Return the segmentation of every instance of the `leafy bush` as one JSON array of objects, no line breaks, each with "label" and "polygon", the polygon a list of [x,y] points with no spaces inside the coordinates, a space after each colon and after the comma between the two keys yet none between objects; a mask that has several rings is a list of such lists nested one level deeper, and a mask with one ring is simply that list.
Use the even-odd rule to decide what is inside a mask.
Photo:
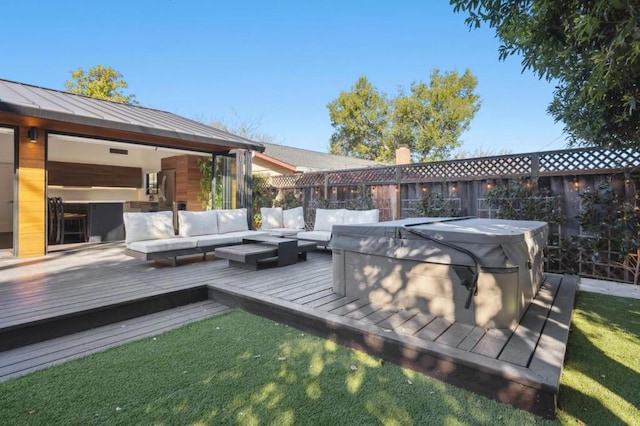
[{"label": "leafy bush", "polygon": [[351,199],[346,201],[346,208],[353,210],[370,210],[376,208],[372,195],[371,191],[365,184],[361,183],[358,186],[355,192],[355,197]]},{"label": "leafy bush", "polygon": [[507,185],[497,185],[486,193],[485,198],[488,205],[492,208],[497,210],[497,217],[503,219],[526,220],[537,220],[561,224],[567,222],[562,212],[562,204],[561,197],[556,196],[549,190],[545,188],[539,188],[535,183],[522,180],[513,180]]},{"label": "leafy bush", "polygon": [[298,198],[293,191],[285,191],[274,200],[274,207],[280,207],[284,209],[289,209],[301,206],[302,204]]},{"label": "leafy bush", "polygon": [[450,199],[444,197],[440,192],[432,191],[424,195],[415,209],[418,215],[426,217],[458,217],[462,216],[462,210],[454,207]]}]

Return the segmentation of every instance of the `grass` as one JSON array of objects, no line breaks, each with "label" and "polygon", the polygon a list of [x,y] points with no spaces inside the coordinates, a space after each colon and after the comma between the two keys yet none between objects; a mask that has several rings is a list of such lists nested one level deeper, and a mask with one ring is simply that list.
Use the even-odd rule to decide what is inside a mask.
[{"label": "grass", "polygon": [[[313,336],[305,335],[298,330],[237,311],[156,336],[15,379],[0,384],[0,423],[13,425],[90,424],[224,424],[263,425],[346,424],[350,425],[467,424],[553,424],[527,413],[443,383],[431,378]],[[639,401],[638,364],[640,301],[579,293],[560,397],[559,423],[613,424],[637,421]]]},{"label": "grass", "polygon": [[578,293],[573,315],[568,347],[561,381],[558,418],[563,424],[620,425],[640,425],[640,300],[585,293]]}]

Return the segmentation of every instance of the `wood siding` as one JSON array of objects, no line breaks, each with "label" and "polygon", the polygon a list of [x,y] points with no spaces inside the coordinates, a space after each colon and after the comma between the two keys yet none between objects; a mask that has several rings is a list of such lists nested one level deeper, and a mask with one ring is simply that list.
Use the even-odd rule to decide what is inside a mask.
[{"label": "wood siding", "polygon": [[19,127],[18,163],[18,192],[17,196],[18,206],[18,238],[17,257],[35,257],[45,255],[46,216],[45,212],[46,188],[45,160],[46,154],[44,139],[44,132],[39,132],[37,142],[33,143],[27,138],[28,127]]},{"label": "wood siding", "polygon": [[176,189],[175,200],[181,202],[187,202],[187,210],[192,211],[203,211],[201,203],[198,199],[198,195],[200,192],[200,180],[202,176],[198,163],[199,159],[204,157],[189,155],[182,155],[162,159],[161,166],[162,170],[167,170],[174,169],[176,172]]}]

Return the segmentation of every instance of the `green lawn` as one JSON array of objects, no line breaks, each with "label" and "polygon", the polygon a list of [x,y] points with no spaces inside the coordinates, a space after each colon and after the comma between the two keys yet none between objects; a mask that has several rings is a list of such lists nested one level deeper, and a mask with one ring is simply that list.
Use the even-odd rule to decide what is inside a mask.
[{"label": "green lawn", "polygon": [[[354,425],[383,424],[394,425],[421,424],[552,424],[527,413],[445,384],[436,380],[285,326],[237,310],[156,337],[129,344],[0,384],[0,423],[12,425],[91,424],[215,424],[272,425],[303,424]],[[640,301],[602,296],[579,294],[560,399],[563,409],[558,416],[562,423],[610,424],[632,422],[640,417],[637,355],[640,344],[637,332],[640,328]]]},{"label": "green lawn", "polygon": [[578,293],[573,315],[569,340],[561,384],[559,402],[561,409],[558,414],[559,420],[565,424],[613,425],[619,424],[640,425],[640,300],[585,293]]}]

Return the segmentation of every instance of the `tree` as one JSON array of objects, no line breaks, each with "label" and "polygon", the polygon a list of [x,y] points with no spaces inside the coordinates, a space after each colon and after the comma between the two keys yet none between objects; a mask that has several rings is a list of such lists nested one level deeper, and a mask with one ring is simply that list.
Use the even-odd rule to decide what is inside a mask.
[{"label": "tree", "polygon": [[330,140],[330,153],[340,155],[371,160],[386,161],[390,155],[389,148],[385,144],[388,130],[389,110],[389,103],[385,95],[379,92],[368,80],[366,76],[361,76],[349,92],[342,91],[338,98],[328,104],[331,123],[335,130]]},{"label": "tree", "polygon": [[522,56],[523,70],[533,70],[539,77],[558,82],[548,111],[558,121],[562,121],[572,144],[594,145],[613,148],[640,147],[640,115],[637,105],[640,99],[640,42],[638,30],[640,22],[637,0],[450,0],[455,10],[469,13],[466,22],[472,28],[477,28],[484,22],[495,30],[502,43],[499,49],[499,56],[502,60],[517,53]]},{"label": "tree", "polygon": [[455,159],[470,159],[486,157],[497,156],[503,156],[513,154],[512,150],[506,148],[498,149],[490,148],[478,147],[472,150],[460,150],[455,153],[453,157]]},{"label": "tree", "polygon": [[414,81],[407,95],[401,87],[398,94],[390,99],[375,88],[366,77],[360,77],[349,93],[342,91],[337,99],[328,104],[332,126],[336,129],[330,140],[330,153],[385,162],[394,162],[396,147],[403,143],[409,146],[413,161],[440,160],[450,158],[453,149],[461,145],[460,136],[468,127],[470,122],[480,105],[478,96],[473,93],[477,83],[475,78],[468,69],[461,77],[455,71],[442,74],[437,70],[433,70],[429,84]]},{"label": "tree", "polygon": [[236,115],[233,121],[214,120],[209,123],[209,126],[214,127],[247,139],[263,143],[274,143],[275,138],[270,134],[260,131],[261,121],[262,121],[261,117],[255,118],[241,119]]},{"label": "tree", "polygon": [[396,145],[407,144],[410,148],[412,157],[415,161],[438,160],[444,160],[450,158],[453,150],[461,145],[460,137],[464,131],[468,129],[471,120],[480,107],[479,97],[473,91],[477,84],[477,80],[468,69],[461,77],[457,72],[445,72],[442,76],[437,69],[432,73],[429,85],[422,82],[412,82],[409,95],[402,94],[395,98],[394,103],[392,135]]},{"label": "tree", "polygon": [[100,99],[109,100],[115,102],[134,105],[138,104],[133,94],[125,95],[120,90],[128,88],[128,83],[122,79],[122,74],[110,67],[105,67],[101,65],[97,65],[92,68],[86,73],[81,67],[71,73],[71,79],[66,81],[65,86],[67,92],[78,94]]}]

